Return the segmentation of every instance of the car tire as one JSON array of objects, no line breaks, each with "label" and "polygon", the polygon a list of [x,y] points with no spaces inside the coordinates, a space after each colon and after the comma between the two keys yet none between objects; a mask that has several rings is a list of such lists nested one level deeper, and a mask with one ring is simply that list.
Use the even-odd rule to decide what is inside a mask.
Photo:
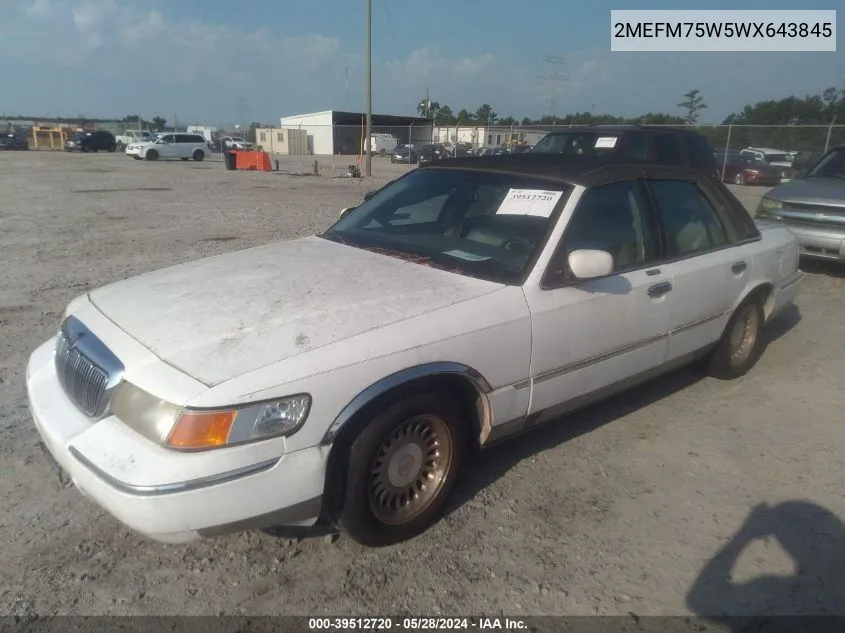
[{"label": "car tire", "polygon": [[384,149],[380,149],[382,150],[379,150],[379,155],[380,157],[384,157],[386,154],[385,150]]},{"label": "car tire", "polygon": [[193,153],[192,157],[194,161],[200,162],[204,160],[205,154],[202,150],[197,149]]},{"label": "car tire", "polygon": [[709,376],[724,380],[730,380],[743,376],[756,364],[762,353],[764,346],[763,328],[765,320],[762,302],[759,294],[754,293],[742,302],[731,317],[716,347],[711,351],[706,360],[706,370]]},{"label": "car tire", "polygon": [[744,186],[746,184],[744,175],[742,172],[738,172],[735,176],[734,181],[735,184],[740,186]]},{"label": "car tire", "polygon": [[107,152],[113,153],[116,151],[117,147],[117,145],[115,144],[110,144],[107,149],[109,151]]},{"label": "car tire", "polygon": [[402,542],[423,532],[440,518],[442,508],[456,478],[466,452],[468,435],[461,413],[447,393],[429,392],[399,400],[388,406],[369,423],[351,443],[341,508],[335,519],[337,526],[351,538],[362,545],[380,547]]},{"label": "car tire", "polygon": [[150,161],[154,161],[158,160],[160,154],[156,151],[158,150],[151,149],[146,152],[145,156],[146,160]]}]

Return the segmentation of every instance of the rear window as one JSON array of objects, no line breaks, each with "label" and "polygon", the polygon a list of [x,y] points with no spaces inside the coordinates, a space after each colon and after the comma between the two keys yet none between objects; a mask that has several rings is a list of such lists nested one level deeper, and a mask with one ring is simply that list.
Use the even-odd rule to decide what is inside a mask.
[{"label": "rear window", "polygon": [[789,156],[784,153],[766,153],[765,155],[767,162],[790,162]]}]

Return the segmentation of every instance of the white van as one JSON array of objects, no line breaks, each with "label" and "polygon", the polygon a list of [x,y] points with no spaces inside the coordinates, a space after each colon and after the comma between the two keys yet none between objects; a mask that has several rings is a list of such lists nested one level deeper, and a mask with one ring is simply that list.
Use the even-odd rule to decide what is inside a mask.
[{"label": "white van", "polygon": [[202,161],[209,151],[207,143],[204,137],[198,134],[167,133],[159,135],[157,140],[132,144],[126,147],[125,153],[138,160],[144,159],[148,160],[169,159],[174,159]]},{"label": "white van", "polygon": [[381,157],[392,153],[397,146],[398,142],[396,138],[389,134],[375,133],[371,135],[371,141],[370,152],[379,154]]}]

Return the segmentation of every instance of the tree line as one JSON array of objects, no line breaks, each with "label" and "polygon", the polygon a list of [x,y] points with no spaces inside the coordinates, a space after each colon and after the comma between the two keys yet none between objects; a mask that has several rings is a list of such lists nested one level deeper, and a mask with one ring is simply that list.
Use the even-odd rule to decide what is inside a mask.
[{"label": "tree line", "polygon": [[[845,144],[845,127],[836,127],[828,137],[828,126],[835,124],[845,126],[845,88],[830,87],[818,94],[799,97],[793,95],[777,100],[759,101],[727,116],[717,126],[701,124],[701,118],[708,106],[702,93],[697,88],[684,94],[676,106],[677,112],[650,112],[634,117],[627,117],[589,112],[576,112],[561,116],[549,115],[534,119],[527,117],[518,120],[511,116],[501,118],[489,104],[484,104],[474,111],[464,108],[455,113],[450,106],[428,99],[421,100],[417,107],[419,115],[434,119],[436,125],[496,126],[556,126],[606,124],[639,125],[697,125],[701,133],[708,137],[714,147],[727,147],[729,125],[737,126],[731,129],[730,147],[755,146],[820,151],[826,145]],[[819,126],[811,128],[801,126]]]}]

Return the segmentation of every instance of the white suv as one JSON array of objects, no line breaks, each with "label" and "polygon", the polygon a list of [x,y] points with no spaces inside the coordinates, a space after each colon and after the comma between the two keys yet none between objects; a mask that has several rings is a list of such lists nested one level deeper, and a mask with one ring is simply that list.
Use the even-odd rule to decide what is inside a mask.
[{"label": "white suv", "polygon": [[127,146],[125,153],[138,160],[142,159],[151,160],[174,158],[185,160],[191,159],[202,162],[208,152],[207,142],[203,136],[195,134],[170,133],[161,135],[154,141],[137,143]]}]

